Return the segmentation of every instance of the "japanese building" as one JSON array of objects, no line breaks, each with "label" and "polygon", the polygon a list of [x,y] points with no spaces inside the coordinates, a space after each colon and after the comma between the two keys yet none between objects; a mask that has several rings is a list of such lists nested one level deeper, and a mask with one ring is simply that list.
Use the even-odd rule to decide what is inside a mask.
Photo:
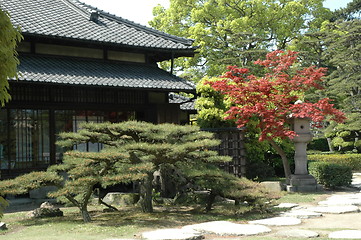
[{"label": "japanese building", "polygon": [[[45,169],[49,165],[61,161],[63,150],[56,146],[57,134],[64,131],[77,131],[79,124],[86,121],[99,122],[107,121],[116,122],[133,119],[157,123],[171,122],[176,123],[183,123],[187,121],[187,114],[179,108],[182,101],[172,101],[169,96],[178,92],[195,93],[195,86],[191,83],[159,68],[156,63],[181,57],[193,57],[196,48],[192,46],[193,41],[164,33],[135,23],[92,7],[75,0],[0,0],[0,8],[9,12],[13,24],[21,28],[24,39],[18,46],[20,64],[18,68],[20,74],[18,80],[10,79],[10,93],[13,99],[0,110],[0,162],[2,179],[13,177],[26,172]],[[101,147],[96,144],[77,145],[78,150],[94,151]]]}]

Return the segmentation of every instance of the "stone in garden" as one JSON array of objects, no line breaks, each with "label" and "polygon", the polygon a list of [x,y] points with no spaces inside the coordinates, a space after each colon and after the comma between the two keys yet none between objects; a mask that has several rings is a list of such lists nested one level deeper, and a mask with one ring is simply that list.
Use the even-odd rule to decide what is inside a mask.
[{"label": "stone in garden", "polygon": [[302,219],[305,219],[317,217],[321,217],[322,215],[321,213],[305,210],[293,210],[289,212],[285,212],[282,216],[287,217],[294,217]]},{"label": "stone in garden", "polygon": [[105,240],[137,240],[135,239],[131,239],[117,238],[108,238],[106,239],[102,239]]},{"label": "stone in garden", "polygon": [[318,204],[321,205],[361,205],[361,194],[359,193],[355,194],[336,195],[332,196],[327,199],[327,200],[319,202]]},{"label": "stone in garden", "polygon": [[119,205],[117,206],[131,205],[135,204],[139,199],[139,194],[133,193],[126,193],[114,192],[110,192],[106,194],[106,195],[103,199],[104,202],[110,205]]},{"label": "stone in garden", "polygon": [[0,230],[7,230],[7,227],[5,223],[4,222],[0,222]]},{"label": "stone in garden", "polygon": [[278,193],[282,191],[283,189],[283,187],[280,181],[266,181],[259,183],[268,190],[274,192],[278,192]]},{"label": "stone in garden", "polygon": [[308,208],[307,210],[322,213],[326,213],[341,214],[345,213],[358,212],[359,210],[360,209],[356,206],[352,205],[347,205],[345,206],[321,206]]},{"label": "stone in garden", "polygon": [[161,229],[159,230],[151,231],[142,233],[142,237],[143,239],[154,240],[194,240],[203,239],[204,237],[201,233],[187,229]]},{"label": "stone in garden", "polygon": [[281,203],[278,205],[274,207],[279,208],[293,208],[299,206],[298,204],[294,203]]},{"label": "stone in garden", "polygon": [[52,217],[56,217],[63,216],[63,212],[52,204],[48,202],[45,202],[41,204],[40,207],[34,210],[29,212],[27,215],[28,217],[33,218]]},{"label": "stone in garden", "polygon": [[137,240],[135,239],[131,239],[117,238],[108,238],[106,239],[102,239],[105,240]]},{"label": "stone in garden", "polygon": [[249,221],[250,224],[257,224],[275,226],[281,226],[296,225],[301,224],[301,220],[297,218],[291,217],[273,217],[275,218],[261,219],[262,220]]},{"label": "stone in garden", "polygon": [[357,188],[361,188],[361,173],[354,173],[353,176],[352,182],[351,184],[352,186]]},{"label": "stone in garden", "polygon": [[338,231],[330,233],[328,237],[334,239],[361,239],[361,231],[359,230],[345,230],[341,231]]},{"label": "stone in garden", "polygon": [[222,236],[234,236],[251,235],[260,234],[264,233],[271,232],[271,229],[265,226],[260,225],[244,224],[238,224],[230,222],[224,221],[214,221],[210,222],[207,222],[199,224],[184,226],[183,229],[190,229],[194,231],[211,234],[216,234]]},{"label": "stone in garden", "polygon": [[276,233],[277,236],[292,238],[314,238],[319,236],[320,235],[316,232],[307,230],[295,229],[291,229],[289,230],[283,230]]}]

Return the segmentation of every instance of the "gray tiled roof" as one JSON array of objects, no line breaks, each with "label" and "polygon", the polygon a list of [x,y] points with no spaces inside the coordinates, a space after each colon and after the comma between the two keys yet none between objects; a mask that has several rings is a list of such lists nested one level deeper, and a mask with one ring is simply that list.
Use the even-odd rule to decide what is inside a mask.
[{"label": "gray tiled roof", "polygon": [[[7,10],[10,13],[13,25],[20,26],[24,35],[45,36],[64,39],[72,39],[128,46],[136,47],[161,49],[184,50],[194,50],[195,48],[191,46],[194,41],[187,39],[178,37],[161,32],[135,23],[100,10],[75,0],[0,0],[0,8]],[[98,22],[90,21],[90,16],[93,11],[99,12],[99,18]]]},{"label": "gray tiled roof", "polygon": [[35,82],[59,84],[98,86],[105,86],[127,88],[149,89],[193,92],[195,88],[194,84],[183,79],[175,76],[155,66],[140,64],[130,64],[111,61],[78,59],[74,58],[60,58],[41,56],[21,56],[18,69],[20,73],[19,81]]},{"label": "gray tiled roof", "polygon": [[196,111],[195,106],[195,99],[192,99],[188,97],[182,96],[178,94],[174,93],[169,93],[169,102],[171,103],[180,104],[180,109],[186,111]]}]

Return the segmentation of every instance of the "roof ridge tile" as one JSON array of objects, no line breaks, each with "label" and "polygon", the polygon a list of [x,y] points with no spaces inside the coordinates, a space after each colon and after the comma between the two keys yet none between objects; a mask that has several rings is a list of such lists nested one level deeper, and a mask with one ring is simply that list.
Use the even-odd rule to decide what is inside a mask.
[{"label": "roof ridge tile", "polygon": [[183,44],[189,44],[189,45],[193,44],[194,40],[193,39],[189,39],[182,37],[180,37],[163,32],[143,25],[135,22],[116,15],[97,8],[88,4],[84,3],[79,0],[62,0],[65,1],[77,3],[79,4],[78,8],[84,7],[97,11],[101,16],[109,18],[110,20],[119,21],[131,27],[137,28],[143,31],[147,31],[160,36],[163,37],[170,38],[168,39],[172,40],[182,41]]}]

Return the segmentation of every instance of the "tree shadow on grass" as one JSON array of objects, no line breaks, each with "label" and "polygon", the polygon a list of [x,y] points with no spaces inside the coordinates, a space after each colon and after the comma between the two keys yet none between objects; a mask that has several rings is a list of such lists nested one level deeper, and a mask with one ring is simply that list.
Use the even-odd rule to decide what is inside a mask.
[{"label": "tree shadow on grass", "polygon": [[[89,211],[91,216],[92,220],[89,224],[104,227],[122,227],[131,226],[137,228],[174,228],[182,226],[210,221],[223,221],[244,222],[267,216],[272,216],[272,213],[249,212],[230,206],[216,206],[214,210],[206,213],[203,208],[199,206],[179,206],[155,207],[153,213],[143,213],[137,206],[123,207],[119,211],[109,212],[103,212],[101,208],[97,207]],[[37,226],[53,224],[66,224],[73,225],[83,224],[83,221],[77,208],[67,208],[62,210],[65,212],[63,217],[29,219],[27,218],[19,219],[18,224],[25,226]]]}]

